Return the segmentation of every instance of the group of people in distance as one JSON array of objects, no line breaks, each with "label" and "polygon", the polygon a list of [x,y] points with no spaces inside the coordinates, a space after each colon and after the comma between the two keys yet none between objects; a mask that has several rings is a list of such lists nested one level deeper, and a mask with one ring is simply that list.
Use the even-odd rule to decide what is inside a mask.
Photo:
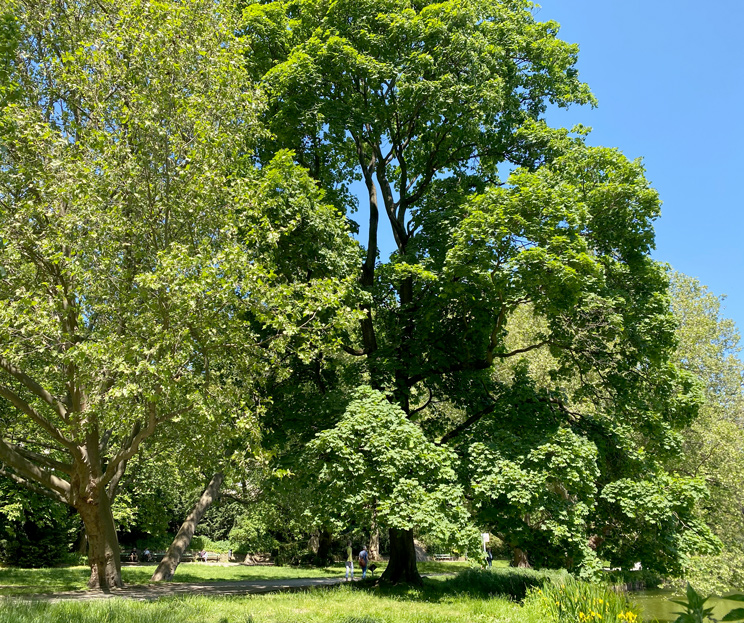
[{"label": "group of people in distance", "polygon": [[[151,562],[153,559],[152,552],[146,547],[142,554],[142,558],[143,562]],[[138,552],[136,547],[133,547],[129,555],[129,560],[132,562],[138,562],[139,560]]]},{"label": "group of people in distance", "polygon": [[[345,577],[346,581],[353,581],[354,577],[354,560],[351,540],[347,544],[346,576]],[[361,551],[359,553],[357,559],[362,570],[362,579],[365,579],[369,563],[369,557],[366,546],[363,546]]]}]

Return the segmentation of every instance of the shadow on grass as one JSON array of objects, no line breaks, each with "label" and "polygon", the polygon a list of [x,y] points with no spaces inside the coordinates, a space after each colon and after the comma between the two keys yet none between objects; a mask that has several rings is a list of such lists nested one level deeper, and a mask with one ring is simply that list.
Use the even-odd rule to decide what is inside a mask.
[{"label": "shadow on grass", "polygon": [[515,568],[496,568],[489,570],[470,568],[453,577],[439,579],[435,578],[423,578],[423,585],[419,587],[405,584],[395,585],[383,584],[377,579],[369,579],[352,585],[352,590],[363,591],[375,596],[415,601],[438,602],[464,596],[481,599],[495,597],[503,597],[519,602],[524,600],[529,589],[542,586],[567,575],[565,571],[519,569]]}]

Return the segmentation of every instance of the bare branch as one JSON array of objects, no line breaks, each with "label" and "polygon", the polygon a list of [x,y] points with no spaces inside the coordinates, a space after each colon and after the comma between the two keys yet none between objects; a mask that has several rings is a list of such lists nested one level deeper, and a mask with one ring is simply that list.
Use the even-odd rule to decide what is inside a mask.
[{"label": "bare branch", "polygon": [[193,410],[193,406],[191,406],[171,412],[162,416],[158,417],[155,405],[150,404],[149,407],[148,421],[147,426],[136,434],[129,444],[125,444],[116,456],[111,460],[101,481],[103,486],[107,486],[114,478],[121,463],[130,459],[137,453],[142,442],[148,438],[155,432],[157,425],[161,423]]},{"label": "bare branch", "polygon": [[424,404],[422,406],[410,411],[409,416],[413,415],[425,409],[432,402],[433,394],[430,388],[427,387],[428,393],[429,394],[428,398]]},{"label": "bare branch", "polygon": [[[125,472],[128,461],[124,460],[118,464],[115,472],[111,480],[108,485],[107,491],[109,499],[112,503],[116,495],[119,483]],[[131,445],[132,442],[136,437],[140,431],[141,425],[139,421],[136,421],[130,433],[122,445],[125,448]]]},{"label": "bare branch", "polygon": [[458,436],[485,416],[493,412],[496,407],[496,403],[492,403],[469,417],[464,421],[453,429],[441,437],[438,443],[441,445]]}]

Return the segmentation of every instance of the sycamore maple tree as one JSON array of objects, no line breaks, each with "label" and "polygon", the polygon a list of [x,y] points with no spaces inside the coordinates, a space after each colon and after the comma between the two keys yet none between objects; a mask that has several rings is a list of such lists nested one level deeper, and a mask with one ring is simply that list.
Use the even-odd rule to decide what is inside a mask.
[{"label": "sycamore maple tree", "polygon": [[[226,435],[254,430],[259,405],[254,389],[288,349],[313,351],[337,316],[336,303],[346,287],[343,265],[357,254],[341,220],[312,182],[281,153],[257,172],[246,157],[257,135],[261,98],[242,70],[244,47],[236,37],[231,3],[112,0],[60,3],[8,0],[3,3],[0,91],[0,394],[3,401],[0,458],[5,474],[73,507],[83,519],[89,541],[90,586],[121,587],[120,560],[111,502],[128,460],[162,427],[175,427],[184,436]],[[286,269],[276,258],[288,259],[295,233],[301,248],[315,250],[313,257]],[[333,263],[333,279],[321,269]]]}]

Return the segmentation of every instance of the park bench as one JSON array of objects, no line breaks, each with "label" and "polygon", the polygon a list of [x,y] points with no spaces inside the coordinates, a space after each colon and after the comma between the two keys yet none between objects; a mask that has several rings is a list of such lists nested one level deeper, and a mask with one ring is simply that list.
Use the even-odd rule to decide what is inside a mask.
[{"label": "park bench", "polygon": [[434,554],[434,559],[437,561],[453,561],[454,557],[450,554]]}]

